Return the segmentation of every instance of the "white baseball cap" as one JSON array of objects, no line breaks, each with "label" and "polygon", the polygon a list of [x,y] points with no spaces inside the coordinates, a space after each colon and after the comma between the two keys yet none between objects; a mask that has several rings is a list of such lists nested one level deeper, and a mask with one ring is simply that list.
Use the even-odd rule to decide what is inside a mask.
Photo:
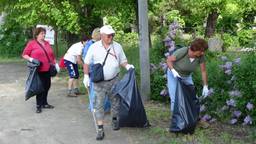
[{"label": "white baseball cap", "polygon": [[105,25],[100,28],[100,33],[103,34],[103,33],[106,34],[114,34],[115,32],[112,27],[113,26],[107,25]]}]

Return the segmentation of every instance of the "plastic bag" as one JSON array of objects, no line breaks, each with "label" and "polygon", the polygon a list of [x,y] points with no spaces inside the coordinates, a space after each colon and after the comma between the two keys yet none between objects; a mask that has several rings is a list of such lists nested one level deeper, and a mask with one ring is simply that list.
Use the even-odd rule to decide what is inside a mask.
[{"label": "plastic bag", "polygon": [[186,134],[188,133],[193,134],[199,117],[199,113],[200,107],[198,98],[196,97],[196,93],[195,86],[193,85],[187,85],[184,83],[183,83],[181,79],[178,79],[176,91],[174,109],[172,119],[170,127],[170,131],[175,132],[181,132]]},{"label": "plastic bag", "polygon": [[130,69],[119,82],[114,85],[112,89],[113,94],[121,97],[119,116],[119,126],[122,127],[146,127],[150,126],[149,122],[148,122],[146,114],[141,98],[138,87],[136,82],[135,73],[134,69]]},{"label": "plastic bag", "polygon": [[59,61],[59,66],[61,69],[65,69],[64,58],[65,57],[61,57]]},{"label": "plastic bag", "polygon": [[25,100],[27,100],[32,97],[43,92],[44,92],[44,88],[42,84],[41,80],[37,72],[37,69],[38,65],[36,65],[30,62],[29,61],[27,65],[29,69],[29,72],[28,77],[26,81],[25,92]]}]

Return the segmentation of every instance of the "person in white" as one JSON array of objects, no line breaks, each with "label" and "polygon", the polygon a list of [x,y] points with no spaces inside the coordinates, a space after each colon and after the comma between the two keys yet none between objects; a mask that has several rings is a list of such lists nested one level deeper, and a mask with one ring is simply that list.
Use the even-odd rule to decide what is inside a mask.
[{"label": "person in white", "polygon": [[74,44],[70,47],[64,56],[64,63],[67,68],[69,75],[68,88],[68,92],[67,96],[76,96],[79,94],[78,83],[79,74],[78,69],[78,64],[83,64],[81,54],[82,56],[82,50],[88,39],[88,37],[84,36],[82,36],[81,39],[81,41]]},{"label": "person in white", "polygon": [[120,71],[120,66],[121,66],[127,69],[134,68],[134,66],[128,63],[128,62],[121,45],[113,40],[115,33],[114,29],[110,25],[106,25],[101,27],[100,32],[101,36],[101,40],[91,45],[84,60],[84,78],[83,82],[86,87],[89,86],[89,65],[93,60],[94,64],[98,63],[102,64],[106,56],[108,50],[110,50],[103,69],[104,77],[104,81],[94,83],[94,90],[95,94],[94,103],[94,112],[96,120],[97,128],[97,133],[96,140],[102,140],[105,136],[103,127],[104,113],[104,104],[105,96],[108,96],[111,102],[112,125],[113,130],[119,130],[118,113],[118,109],[120,101],[120,98],[111,94],[110,91],[111,87],[116,83],[118,79],[118,75]]}]

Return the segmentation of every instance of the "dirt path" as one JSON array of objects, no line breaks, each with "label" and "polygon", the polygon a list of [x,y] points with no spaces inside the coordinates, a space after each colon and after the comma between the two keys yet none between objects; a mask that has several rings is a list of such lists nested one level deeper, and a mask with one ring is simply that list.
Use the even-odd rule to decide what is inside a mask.
[{"label": "dirt path", "polygon": [[93,144],[97,143],[112,144],[121,144],[137,143],[132,141],[132,139],[124,130],[112,131],[110,124],[110,120],[107,119],[107,123],[105,128],[106,136],[102,142],[98,142],[95,140],[96,132],[91,114],[87,109],[87,105],[81,102],[81,98],[70,98],[66,97],[65,92],[66,92],[65,79],[57,77],[52,80],[52,86],[49,95],[49,103],[56,107],[52,110],[45,110],[45,108],[41,114],[35,114],[35,96],[27,101],[24,101],[24,85],[27,72],[25,63],[12,63],[2,64],[0,63],[0,138],[0,144]]}]

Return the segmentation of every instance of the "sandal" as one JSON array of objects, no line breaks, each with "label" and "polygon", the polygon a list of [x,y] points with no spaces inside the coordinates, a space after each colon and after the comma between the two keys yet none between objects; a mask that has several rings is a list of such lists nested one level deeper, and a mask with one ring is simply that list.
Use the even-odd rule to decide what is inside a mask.
[{"label": "sandal", "polygon": [[43,105],[42,108],[51,109],[55,108],[54,107],[53,105],[45,104],[47,105]]}]

